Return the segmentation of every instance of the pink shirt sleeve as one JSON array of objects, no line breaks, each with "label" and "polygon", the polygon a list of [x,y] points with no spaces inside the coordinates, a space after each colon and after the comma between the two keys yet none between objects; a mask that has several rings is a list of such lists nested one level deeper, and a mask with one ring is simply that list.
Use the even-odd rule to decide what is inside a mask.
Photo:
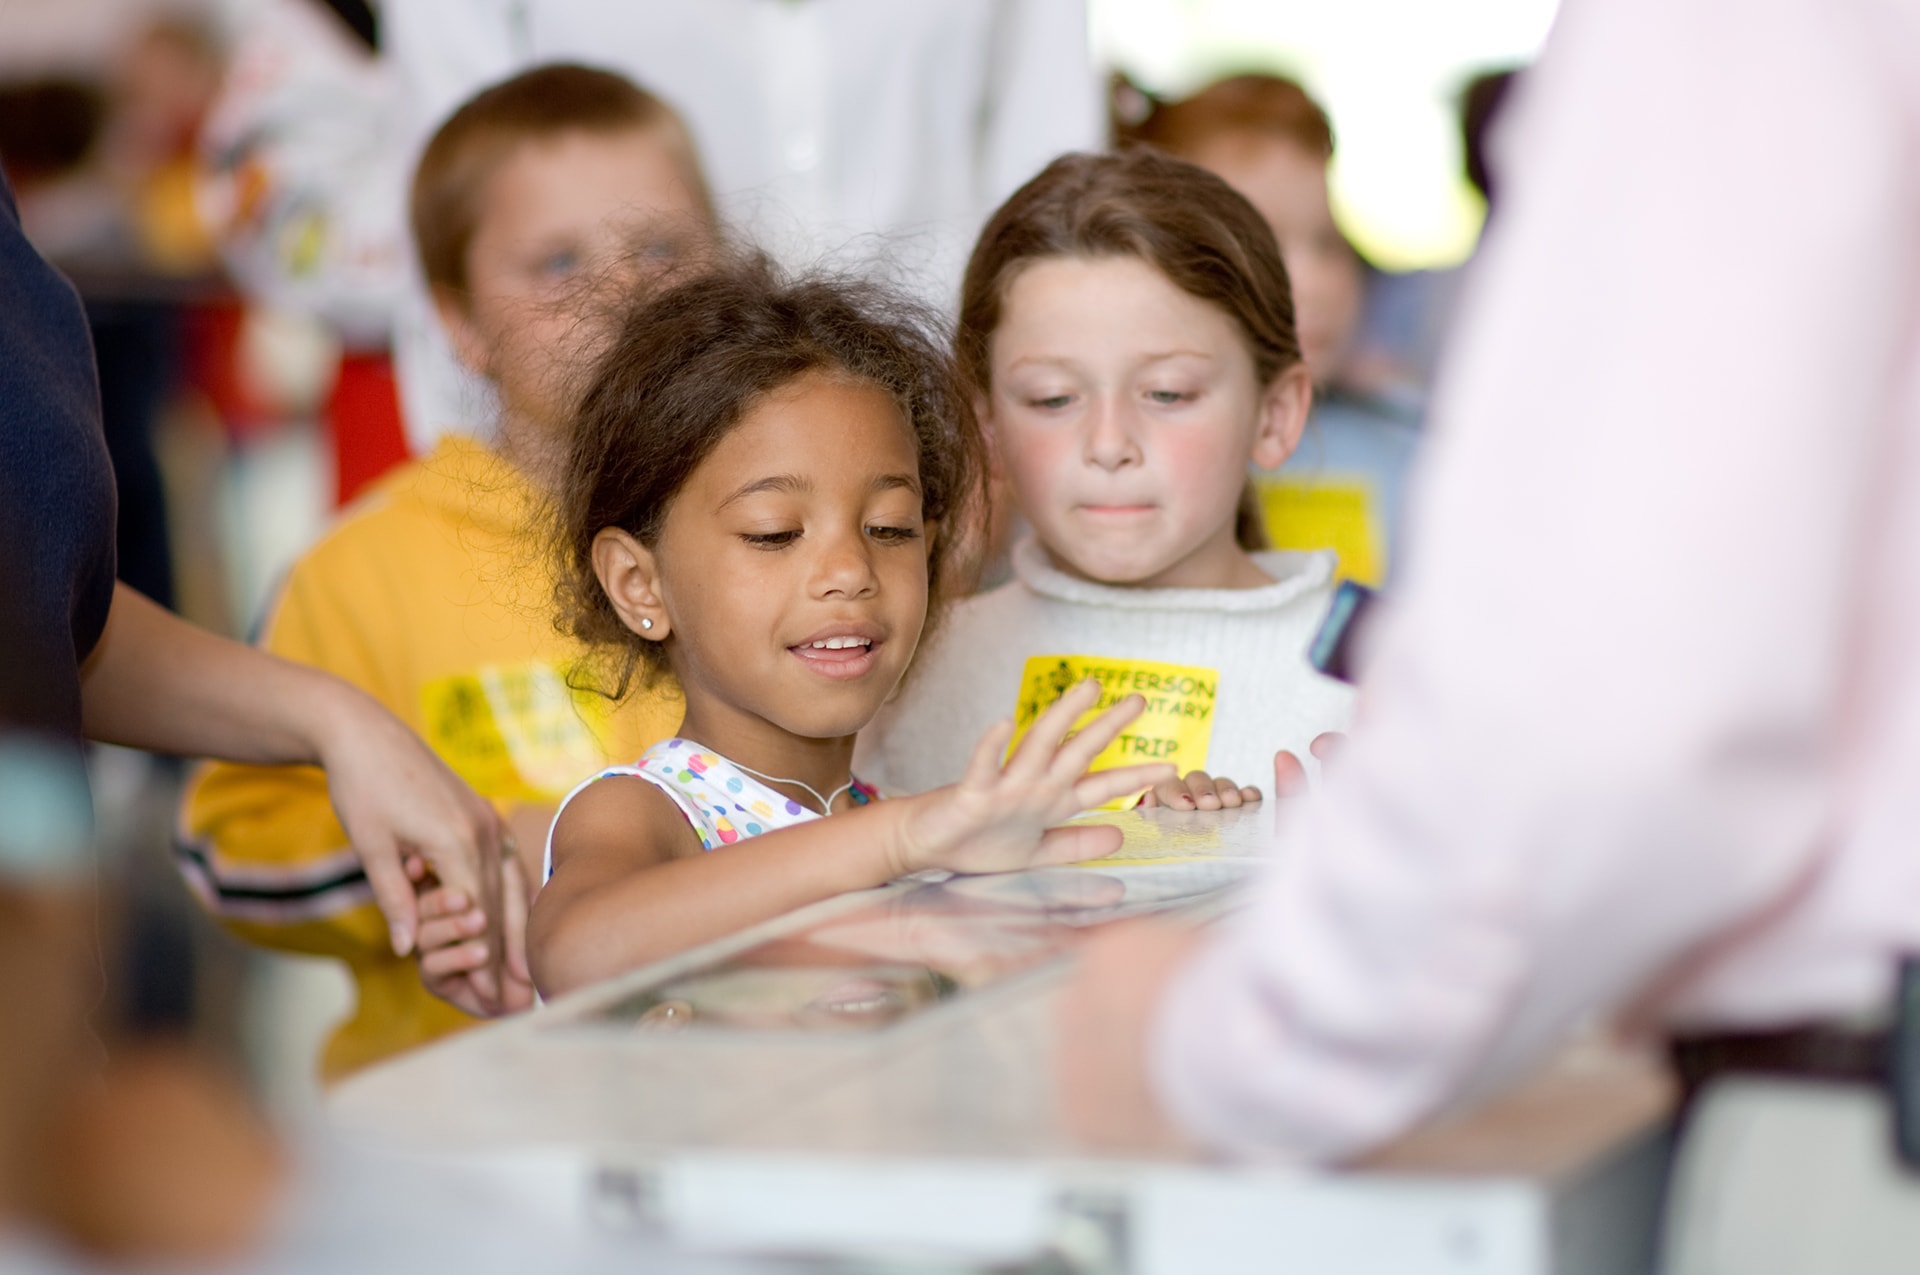
[{"label": "pink shirt sleeve", "polygon": [[[1571,0],[1502,137],[1503,206],[1474,276],[1415,489],[1401,590],[1377,631],[1356,733],[1340,767],[1255,900],[1180,973],[1160,1008],[1150,1062],[1158,1092],[1181,1125],[1229,1153],[1327,1158],[1353,1152],[1516,1075],[1580,1019],[1684,979],[1710,946],[1794,903],[1847,818],[1839,765],[1864,588],[1890,505],[1889,448],[1902,370],[1913,359],[1919,211],[1911,64],[1914,5],[1798,0],[1748,6],[1679,0]],[[1738,1015],[1792,1017],[1871,990],[1839,966],[1778,991],[1748,987]],[[1709,1020],[1735,1011],[1697,996],[1691,1011]]]}]

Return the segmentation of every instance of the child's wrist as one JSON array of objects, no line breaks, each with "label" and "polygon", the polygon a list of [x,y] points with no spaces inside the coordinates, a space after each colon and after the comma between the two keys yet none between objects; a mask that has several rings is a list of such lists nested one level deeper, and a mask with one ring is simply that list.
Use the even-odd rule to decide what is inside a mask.
[{"label": "child's wrist", "polygon": [[343,751],[354,747],[357,739],[365,738],[367,696],[352,685],[318,670],[304,670],[315,675],[303,679],[301,687],[308,710],[304,715],[303,752],[308,754],[303,763],[324,767]]},{"label": "child's wrist", "polygon": [[894,815],[884,836],[878,839],[882,869],[889,882],[933,866],[914,833],[915,815],[924,816],[929,794],[921,794],[912,797],[896,798],[880,807]]}]

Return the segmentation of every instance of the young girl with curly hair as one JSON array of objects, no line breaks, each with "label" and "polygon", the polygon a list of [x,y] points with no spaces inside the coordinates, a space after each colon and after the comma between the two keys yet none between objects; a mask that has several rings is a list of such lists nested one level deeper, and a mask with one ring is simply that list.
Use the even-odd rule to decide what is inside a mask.
[{"label": "young girl with curly hair", "polygon": [[537,986],[549,997],[820,900],[926,869],[987,873],[1099,856],[1118,847],[1116,828],[1057,825],[1083,810],[1172,776],[1164,764],[1088,772],[1089,764],[1144,706],[1129,696],[1069,738],[1071,727],[1099,698],[1092,683],[1070,689],[1009,754],[1010,719],[985,727],[957,781],[913,797],[881,802],[851,774],[854,738],[899,686],[967,537],[980,489],[982,448],[968,393],[929,323],[878,287],[831,279],[786,280],[752,260],[667,290],[630,315],[582,403],[560,497],[563,590],[570,630],[603,654],[616,696],[671,675],[685,699],[676,736],[580,785],[563,804],[548,841],[548,875],[529,920],[528,951]]}]

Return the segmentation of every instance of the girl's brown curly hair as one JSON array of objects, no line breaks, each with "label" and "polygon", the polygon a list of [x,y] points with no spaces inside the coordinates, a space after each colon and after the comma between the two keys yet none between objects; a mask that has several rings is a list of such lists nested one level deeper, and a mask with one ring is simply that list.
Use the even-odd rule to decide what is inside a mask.
[{"label": "girl's brown curly hair", "polygon": [[619,700],[634,686],[650,687],[671,671],[664,643],[643,640],[621,623],[593,570],[592,545],[601,529],[617,527],[649,546],[657,544],[671,501],[717,444],[760,401],[808,372],[823,371],[873,384],[890,394],[916,438],[924,517],[938,528],[928,537],[929,630],[944,598],[969,575],[983,497],[984,448],[969,395],[949,353],[944,326],[933,312],[877,282],[822,274],[787,277],[763,255],[750,255],[677,282],[639,301],[626,313],[576,412],[567,462],[556,494],[558,627],[589,648],[583,686]]}]

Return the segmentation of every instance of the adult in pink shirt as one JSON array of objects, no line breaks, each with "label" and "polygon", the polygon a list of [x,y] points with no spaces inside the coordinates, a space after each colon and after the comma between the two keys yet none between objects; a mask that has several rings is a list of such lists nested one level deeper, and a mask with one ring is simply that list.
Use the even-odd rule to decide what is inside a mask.
[{"label": "adult in pink shirt", "polygon": [[[1669,1034],[1845,1029],[1889,1006],[1898,953],[1920,950],[1920,4],[1909,0],[1569,0],[1500,137],[1504,199],[1442,379],[1393,607],[1376,628],[1356,733],[1248,910],[1207,937],[1140,931],[1095,954],[1069,1008],[1082,1058],[1116,1057],[1088,1108],[1137,1136],[1159,1128],[1236,1157],[1346,1157],[1511,1080],[1593,1015],[1630,1015]],[[1744,1166],[1695,1181],[1791,1201],[1741,1234],[1678,1233],[1679,1269],[1789,1270],[1809,1252],[1850,1273],[1873,1269],[1872,1248],[1838,1249],[1857,1216],[1891,1262],[1920,1244],[1920,1181],[1892,1167],[1882,1093],[1868,1086],[1745,1086]],[[1790,1097],[1838,1142],[1784,1151],[1777,1117]],[[1711,1090],[1682,1170],[1698,1165],[1715,1127]],[[1781,1237],[1823,1211],[1827,1228],[1809,1249]]]}]

